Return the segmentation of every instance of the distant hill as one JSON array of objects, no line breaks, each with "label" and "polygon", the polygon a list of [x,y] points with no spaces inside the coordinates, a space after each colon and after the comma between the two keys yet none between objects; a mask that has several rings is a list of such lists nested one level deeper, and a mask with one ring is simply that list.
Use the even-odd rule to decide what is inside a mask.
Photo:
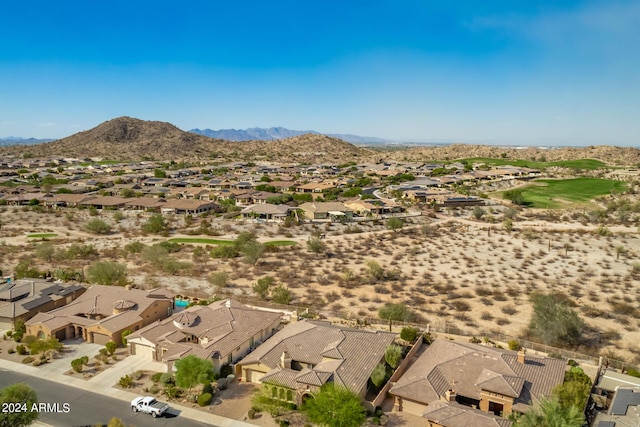
[{"label": "distant hill", "polygon": [[[315,134],[320,135],[320,132],[312,130],[303,131],[286,129],[282,127],[260,128],[255,127],[246,129],[222,129],[218,130],[206,129],[192,129],[190,132],[204,136],[232,141],[270,140],[276,140],[289,138],[306,134]],[[380,138],[346,134],[325,134],[328,136],[340,139],[348,142],[357,144],[378,143],[384,143],[388,141]]]},{"label": "distant hill", "polygon": [[215,157],[237,160],[256,160],[265,159],[290,162],[312,162],[341,161],[367,155],[368,151],[341,140],[323,135],[306,134],[285,139],[270,141],[252,141],[241,143],[212,138],[181,130],[169,123],[157,121],[145,121],[129,117],[119,117],[103,123],[94,128],[55,141],[37,145],[25,146],[0,147],[0,153],[21,154],[36,157],[52,156],[56,155],[85,158],[100,158],[118,160],[139,160],[143,159],[162,160],[185,160],[208,159]]},{"label": "distant hill", "polygon": [[386,159],[402,161],[446,160],[451,160],[469,158],[498,158],[532,160],[559,161],[581,159],[594,159],[602,161],[608,165],[633,166],[640,165],[640,149],[628,147],[604,146],[574,147],[567,147],[546,149],[533,147],[519,148],[512,148],[484,145],[452,144],[451,145],[430,147],[415,147],[385,151]]},{"label": "distant hill", "polygon": [[9,137],[0,138],[0,146],[23,145],[28,145],[44,143],[54,141],[54,139],[41,139],[31,138],[15,137],[11,136]]}]

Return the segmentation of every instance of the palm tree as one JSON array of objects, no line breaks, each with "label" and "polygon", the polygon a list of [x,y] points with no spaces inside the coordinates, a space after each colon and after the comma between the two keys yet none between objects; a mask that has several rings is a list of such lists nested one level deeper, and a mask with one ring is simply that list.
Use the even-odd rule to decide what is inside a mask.
[{"label": "palm tree", "polygon": [[557,398],[548,399],[543,398],[539,405],[529,411],[515,422],[514,427],[581,427],[585,420],[584,414],[577,407],[573,406],[566,408],[562,408]]}]

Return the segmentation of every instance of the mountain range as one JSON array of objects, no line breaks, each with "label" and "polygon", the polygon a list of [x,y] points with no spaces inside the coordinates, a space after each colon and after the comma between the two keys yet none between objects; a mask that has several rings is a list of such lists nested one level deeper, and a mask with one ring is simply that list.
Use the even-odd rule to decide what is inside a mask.
[{"label": "mountain range", "polygon": [[105,122],[91,129],[51,142],[35,145],[16,145],[9,147],[0,147],[0,153],[37,157],[50,156],[62,156],[84,158],[101,158],[115,160],[190,160],[220,158],[250,161],[263,160],[273,160],[297,163],[319,163],[329,161],[343,161],[360,157],[369,153],[367,149],[358,147],[339,139],[319,134],[305,134],[271,141],[257,140],[240,143],[221,139],[216,139],[181,130],[171,123],[156,121],[146,121],[129,117],[120,117]]},{"label": "mountain range", "polygon": [[[212,138],[222,139],[230,141],[274,140],[283,139],[306,134],[313,134],[320,135],[321,133],[317,131],[311,130],[302,131],[298,130],[293,130],[282,127],[260,128],[255,127],[246,129],[222,129],[218,130],[206,129],[193,129],[188,132],[206,136]],[[343,140],[354,144],[381,143],[389,142],[381,138],[362,136],[350,134],[325,134],[325,135]]]},{"label": "mountain range", "polygon": [[26,138],[10,136],[8,137],[0,138],[0,146],[23,145],[28,145],[44,143],[54,141],[54,139],[46,139]]}]

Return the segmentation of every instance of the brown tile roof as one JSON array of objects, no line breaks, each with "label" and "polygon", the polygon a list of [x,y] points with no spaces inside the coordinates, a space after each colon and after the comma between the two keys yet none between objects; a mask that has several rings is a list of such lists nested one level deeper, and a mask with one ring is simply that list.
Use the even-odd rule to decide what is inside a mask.
[{"label": "brown tile roof", "polygon": [[[72,303],[46,313],[40,313],[26,323],[28,326],[42,323],[52,330],[70,323],[82,324],[86,326],[99,324],[107,330],[112,332],[116,332],[138,321],[142,312],[159,299],[165,300],[173,298],[173,294],[164,290],[157,290],[149,291],[137,289],[126,289],[116,286],[108,286],[94,285]],[[114,308],[127,306],[129,308],[114,315]],[[91,319],[86,316],[90,315],[100,315],[102,319]]]},{"label": "brown tile roof", "polygon": [[[358,393],[365,389],[371,373],[375,367],[383,358],[386,347],[394,342],[395,335],[387,332],[345,328],[325,322],[299,321],[287,326],[263,344],[239,364],[243,365],[260,362],[273,369],[296,372],[296,381],[302,383],[318,379],[327,382],[330,378],[336,383],[344,386]],[[282,354],[287,351],[292,360],[308,367],[310,365],[315,377],[304,370],[298,371],[279,368]],[[269,381],[272,370],[261,381]]]},{"label": "brown tile roof", "polygon": [[[280,313],[261,310],[248,307],[233,300],[223,300],[205,306],[195,305],[162,321],[149,325],[130,335],[129,339],[141,337],[157,345],[162,342],[170,344],[167,353],[162,357],[166,360],[171,360],[186,354],[205,354],[208,359],[217,353],[217,358],[224,358],[238,347],[246,343],[254,336],[278,321],[281,317]],[[197,342],[180,342],[180,338],[188,335],[192,335],[198,338]],[[175,350],[171,345],[178,345]]]},{"label": "brown tile roof", "polygon": [[423,414],[423,417],[444,427],[508,427],[512,426],[512,422],[510,421],[473,408],[453,403],[438,401],[430,404]]},{"label": "brown tile roof", "polygon": [[554,386],[563,382],[565,365],[562,360],[549,358],[537,357],[527,355],[525,364],[519,363],[515,352],[488,347],[475,344],[454,342],[437,338],[390,390],[391,394],[428,404],[439,399],[447,389],[453,389],[459,395],[479,400],[481,389],[511,396],[518,392],[518,397],[514,403],[514,410],[525,412],[543,396],[549,396]]}]

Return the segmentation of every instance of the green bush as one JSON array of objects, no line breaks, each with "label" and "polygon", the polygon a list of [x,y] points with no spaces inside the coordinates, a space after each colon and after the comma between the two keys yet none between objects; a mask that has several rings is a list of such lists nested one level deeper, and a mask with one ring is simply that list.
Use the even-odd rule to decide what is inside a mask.
[{"label": "green bush", "polygon": [[211,393],[204,393],[199,396],[198,397],[197,402],[200,407],[206,406],[210,404],[212,401],[213,397]]},{"label": "green bush", "polygon": [[640,371],[636,369],[632,368],[630,368],[629,370],[628,368],[627,374],[631,376],[640,378]]},{"label": "green bush", "polygon": [[213,387],[211,383],[208,383],[204,385],[202,393],[208,393],[213,395],[214,393]]},{"label": "green bush", "polygon": [[125,375],[119,379],[119,385],[123,388],[129,388],[133,386],[133,382],[134,382],[132,377],[128,375]]},{"label": "green bush", "polygon": [[404,327],[401,331],[400,337],[404,340],[412,343],[416,341],[419,331],[417,328],[411,327]]},{"label": "green bush", "polygon": [[430,332],[425,332],[423,336],[424,341],[426,344],[430,344],[433,342],[434,338],[431,334]]},{"label": "green bush", "polygon": [[114,354],[117,347],[116,343],[112,341],[110,341],[105,344],[105,348],[109,355],[113,355]]},{"label": "green bush", "polygon": [[226,377],[229,375],[233,374],[233,368],[231,365],[227,364],[223,364],[220,369],[220,377]]},{"label": "green bush", "polygon": [[517,351],[520,350],[521,347],[518,341],[513,339],[508,341],[508,348],[513,351]]},{"label": "green bush", "polygon": [[23,345],[19,345],[17,346],[16,347],[16,351],[19,355],[23,355],[27,354],[27,351],[25,346]]},{"label": "green bush", "polygon": [[80,357],[79,359],[75,359],[71,361],[71,366],[74,372],[75,371],[77,373],[81,373],[83,368],[83,361]]},{"label": "green bush", "polygon": [[161,376],[164,374],[161,372],[157,372],[151,376],[151,380],[155,383],[159,383]]},{"label": "green bush", "polygon": [[569,359],[567,363],[569,366],[574,367],[578,366],[578,364],[575,360],[571,359]]},{"label": "green bush", "polygon": [[247,414],[247,417],[251,420],[255,419],[256,417],[256,410],[254,408],[250,408]]},{"label": "green bush", "polygon": [[168,373],[162,373],[159,379],[159,382],[164,385],[171,385],[175,384],[175,379],[172,374]]}]

